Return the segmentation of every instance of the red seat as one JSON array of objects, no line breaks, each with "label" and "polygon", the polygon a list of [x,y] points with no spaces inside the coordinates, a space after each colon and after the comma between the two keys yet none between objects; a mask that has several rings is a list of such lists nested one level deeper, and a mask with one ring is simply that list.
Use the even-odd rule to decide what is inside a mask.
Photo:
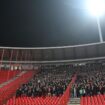
[{"label": "red seat", "polygon": [[8,80],[14,77],[18,74],[21,72],[18,70],[12,70],[14,71],[8,70],[0,70],[0,84],[7,81]]},{"label": "red seat", "polygon": [[101,97],[98,95],[97,94],[97,98],[99,105],[102,105]]},{"label": "red seat", "polygon": [[80,104],[81,105],[83,105],[83,98],[85,97],[81,97]]},{"label": "red seat", "polygon": [[[71,84],[70,86],[71,83],[70,83],[63,95],[59,97],[54,96],[52,97],[47,97],[43,98],[41,97],[33,98],[29,97],[25,97],[15,98],[17,99],[13,98],[10,100],[9,99],[6,105],[66,105],[67,103],[68,102],[70,89],[71,87],[70,88]],[[24,76],[21,76],[21,78],[19,78],[19,79],[15,81],[14,86],[16,86],[16,88],[18,83],[18,87],[20,83],[21,84],[23,82],[27,82],[27,81],[30,77],[29,73],[26,74],[26,76],[25,74],[23,79],[22,77]],[[76,75],[75,75],[72,80],[72,84],[75,80],[76,78]],[[32,77],[32,72],[31,75]]]},{"label": "red seat", "polygon": [[91,105],[91,102],[90,97],[87,97],[87,105]]},{"label": "red seat", "polygon": [[6,105],[57,105],[57,103],[60,98],[58,97],[48,97],[44,98],[40,97],[35,98],[27,97],[22,97],[20,98],[15,98],[17,99],[13,98],[12,98],[9,100],[8,101]]},{"label": "red seat", "polygon": [[[11,95],[15,93],[17,89],[21,84],[26,82],[32,77],[33,73],[33,71],[29,71],[27,72],[15,80],[6,85],[0,89],[0,105],[1,105],[5,102],[4,101],[8,100],[11,96]],[[13,102],[15,101],[10,101]],[[24,77],[24,78],[23,79],[23,77]]]},{"label": "red seat", "polygon": [[81,96],[80,105],[105,105],[105,95],[98,95],[94,96],[90,96],[92,97],[86,96],[88,97],[82,97]]}]

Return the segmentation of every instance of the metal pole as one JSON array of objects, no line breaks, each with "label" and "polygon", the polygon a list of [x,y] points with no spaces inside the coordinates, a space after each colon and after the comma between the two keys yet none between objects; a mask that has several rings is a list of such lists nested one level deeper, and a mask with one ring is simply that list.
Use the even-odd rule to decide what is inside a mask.
[{"label": "metal pole", "polygon": [[10,65],[11,67],[11,63],[13,54],[13,50],[11,50],[10,61]]},{"label": "metal pole", "polygon": [[2,52],[1,60],[0,71],[1,69],[2,63],[4,55],[4,50],[5,52],[4,48]]},{"label": "metal pole", "polygon": [[18,51],[17,49],[16,56],[16,62],[18,59],[19,49]]},{"label": "metal pole", "polygon": [[[9,62],[10,68],[11,70],[11,64],[13,52],[13,50],[11,50],[10,59],[10,64]],[[8,70],[7,81],[9,80],[10,72],[10,70]]]},{"label": "metal pole", "polygon": [[27,61],[28,55],[27,57],[28,53],[27,55],[27,49],[25,52],[25,61]]},{"label": "metal pole", "polygon": [[101,28],[100,21],[99,17],[97,17],[97,23],[98,27],[99,37],[100,43],[103,43],[103,39],[102,32]]}]

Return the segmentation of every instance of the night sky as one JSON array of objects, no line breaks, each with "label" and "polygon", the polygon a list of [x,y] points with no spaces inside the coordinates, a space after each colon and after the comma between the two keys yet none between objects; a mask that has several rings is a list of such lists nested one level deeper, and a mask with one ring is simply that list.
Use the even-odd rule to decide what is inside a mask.
[{"label": "night sky", "polygon": [[[84,0],[79,0],[77,3],[77,0],[1,0],[0,3],[0,46],[13,46],[34,47],[53,46],[62,46],[80,44],[96,42],[100,41],[99,40],[97,26],[96,19],[89,14],[86,10],[82,9],[84,5]],[[101,21],[101,26],[104,39],[105,41],[105,16],[104,16],[100,19]]]}]

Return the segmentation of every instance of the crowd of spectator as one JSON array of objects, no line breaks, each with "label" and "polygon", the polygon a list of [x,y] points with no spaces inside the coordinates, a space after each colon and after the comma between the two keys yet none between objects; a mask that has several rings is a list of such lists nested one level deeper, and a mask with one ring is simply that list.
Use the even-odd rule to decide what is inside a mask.
[{"label": "crowd of spectator", "polygon": [[104,94],[105,92],[105,65],[102,65],[102,63],[95,63],[97,64],[91,63],[93,64],[89,63],[91,64],[73,65],[66,65],[60,66],[62,65],[57,66],[53,65],[54,66],[43,66],[38,74],[33,76],[33,77],[28,83],[21,85],[21,86],[16,92],[16,97],[25,96],[31,97],[50,96],[61,96],[63,94],[71,80],[72,77],[74,73],[77,73],[77,77],[76,81],[73,85],[71,91],[72,98],[73,97],[90,96],[96,95],[99,94]]},{"label": "crowd of spectator", "polygon": [[27,83],[22,85],[21,86],[18,90],[17,88],[16,95],[16,97],[24,96],[33,97],[39,97],[44,96],[42,97],[49,96],[61,96],[66,89],[71,80],[73,72],[72,69],[71,71],[69,66],[56,66],[58,67],[48,68],[42,68],[40,72],[36,75],[34,75],[32,79]]},{"label": "crowd of spectator", "polygon": [[105,92],[105,66],[101,64],[95,64],[91,65],[86,65],[78,68],[78,73],[76,83],[73,85],[72,90],[72,97],[76,97],[87,96],[91,96],[99,94],[104,94]]}]

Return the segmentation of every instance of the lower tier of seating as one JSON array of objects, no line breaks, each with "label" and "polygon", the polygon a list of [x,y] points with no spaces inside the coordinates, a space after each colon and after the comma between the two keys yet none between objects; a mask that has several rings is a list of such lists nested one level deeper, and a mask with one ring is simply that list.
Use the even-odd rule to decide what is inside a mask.
[{"label": "lower tier of seating", "polygon": [[7,81],[8,80],[14,77],[22,71],[16,70],[12,70],[14,71],[8,70],[0,70],[0,84]]},{"label": "lower tier of seating", "polygon": [[11,96],[12,98],[12,96],[16,91],[18,87],[22,84],[26,82],[32,77],[33,73],[33,71],[29,71],[27,72],[21,76],[17,78],[17,79],[13,81],[1,88],[0,89],[0,105],[4,105],[2,104],[5,103],[7,99],[8,100]]},{"label": "lower tier of seating", "polygon": [[91,96],[81,97],[81,103],[80,101],[81,104],[79,105],[105,105],[105,95],[97,95],[95,96]]},{"label": "lower tier of seating", "polygon": [[44,97],[46,98],[42,97],[33,98],[31,97],[23,97],[15,98],[15,97],[10,99],[10,101],[9,99],[6,105],[57,105],[57,104],[60,99],[60,97],[52,96],[54,97]]},{"label": "lower tier of seating", "polygon": [[23,96],[16,98],[14,97],[9,99],[6,104],[3,105],[67,105],[68,102],[70,97],[70,90],[72,85],[75,81],[76,80],[76,76],[75,74],[73,78],[72,76],[72,79],[66,90],[63,94],[64,95],[58,96],[60,97],[55,96],[51,96],[41,97],[25,97],[27,96],[23,97]]}]

